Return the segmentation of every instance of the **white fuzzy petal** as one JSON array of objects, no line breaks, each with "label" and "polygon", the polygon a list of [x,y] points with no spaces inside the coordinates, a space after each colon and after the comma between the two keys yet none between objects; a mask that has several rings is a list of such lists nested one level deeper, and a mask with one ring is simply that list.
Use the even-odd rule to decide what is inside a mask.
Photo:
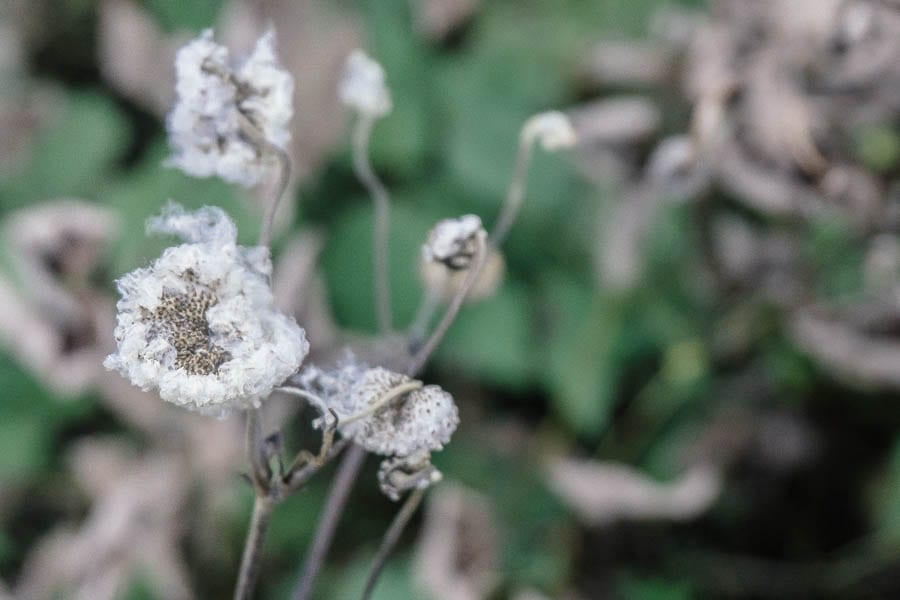
[{"label": "white fuzzy petal", "polygon": [[[148,229],[178,235],[190,242],[166,249],[153,264],[127,274],[117,281],[120,295],[115,333],[118,349],[103,362],[107,368],[117,371],[144,390],[157,389],[164,400],[192,409],[218,414],[255,405],[297,370],[309,350],[304,331],[292,319],[276,311],[268,278],[272,268],[266,251],[255,248],[248,249],[236,245],[236,227],[224,212],[209,206],[190,214],[176,205],[169,205],[162,215],[148,222]],[[165,321],[157,312],[167,297],[194,298],[200,293],[211,294],[215,302],[202,312],[204,338],[213,350],[226,353],[222,362],[208,372],[192,372],[179,364],[179,349],[171,331],[184,331],[183,324]]]}]

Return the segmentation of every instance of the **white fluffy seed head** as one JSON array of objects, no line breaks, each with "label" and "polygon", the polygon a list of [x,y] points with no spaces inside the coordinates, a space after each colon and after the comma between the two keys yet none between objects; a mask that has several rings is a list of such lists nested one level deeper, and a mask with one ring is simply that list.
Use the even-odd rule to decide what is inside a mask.
[{"label": "white fluffy seed head", "polygon": [[266,248],[237,246],[235,225],[221,209],[208,206],[191,214],[171,203],[161,216],[147,222],[149,231],[175,234],[189,242],[166,249],[149,267],[136,269],[117,281],[120,294],[115,335],[118,349],[103,362],[108,369],[117,371],[143,390],[158,389],[162,399],[190,409],[218,415],[253,406],[298,369],[309,348],[303,329],[291,318],[275,310],[269,281],[271,265]]},{"label": "white fluffy seed head", "polygon": [[574,147],[577,142],[577,136],[569,117],[560,111],[547,111],[533,116],[528,119],[522,129],[522,138],[529,144],[537,140],[545,151],[556,151]]},{"label": "white fluffy seed head", "polygon": [[337,412],[341,434],[374,453],[387,456],[407,456],[416,453],[440,450],[449,441],[459,422],[458,412],[451,395],[433,385],[414,390],[392,400],[368,416],[340,425],[340,421],[368,412],[387,394],[396,387],[412,381],[409,377],[380,367],[366,368],[358,364],[345,363],[332,370],[323,370],[316,367],[308,367],[294,380],[306,389],[322,397],[327,408]]},{"label": "white fluffy seed head", "polygon": [[[452,397],[438,386],[430,385],[410,392],[391,402],[371,416],[356,423],[352,423],[354,441],[372,452],[383,455],[406,456],[419,451],[432,451],[441,450],[444,444],[448,443],[459,422],[458,412]],[[408,381],[408,377],[379,368],[369,370],[350,392],[359,413],[372,405],[393,388]]]},{"label": "white fluffy seed head", "polygon": [[[468,275],[468,270],[452,270],[442,263],[422,258],[419,267],[419,276],[421,284],[444,303],[449,303],[461,290],[464,285]],[[505,272],[505,262],[501,253],[495,248],[488,248],[484,264],[477,278],[468,291],[465,298],[467,304],[475,303],[493,296],[499,288],[503,280]]]},{"label": "white fluffy seed head", "polygon": [[275,51],[275,34],[270,30],[259,39],[248,59],[238,66],[232,65],[227,48],[214,42],[212,30],[208,29],[177,52],[175,64],[177,102],[166,121],[173,155],[168,163],[195,177],[219,176],[227,181],[250,187],[260,182],[271,156],[253,139],[260,138],[279,148],[285,148],[290,138],[288,126],[292,114],[293,78],[279,63]]},{"label": "white fluffy seed head", "polygon": [[338,91],[339,97],[342,103],[364,115],[376,118],[382,117],[390,113],[392,109],[392,102],[390,92],[386,84],[386,78],[384,70],[379,63],[360,50],[356,50],[351,53],[346,62],[344,72],[339,84]]},{"label": "white fluffy seed head", "polygon": [[424,260],[432,262],[438,262],[453,270],[460,270],[467,269],[472,261],[479,245],[478,236],[484,232],[480,218],[470,214],[458,218],[441,220],[429,233],[427,241],[422,248],[422,255]]}]

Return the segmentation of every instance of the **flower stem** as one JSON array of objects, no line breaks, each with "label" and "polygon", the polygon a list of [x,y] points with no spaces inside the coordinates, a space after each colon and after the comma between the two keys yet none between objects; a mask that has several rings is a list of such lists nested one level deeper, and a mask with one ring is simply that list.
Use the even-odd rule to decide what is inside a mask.
[{"label": "flower stem", "polygon": [[263,544],[268,527],[274,503],[267,495],[256,494],[253,507],[250,526],[244,547],[238,580],[234,595],[234,600],[249,600],[252,596],[258,574]]},{"label": "flower stem", "polygon": [[301,490],[313,475],[325,464],[331,461],[347,447],[351,443],[346,439],[341,439],[331,445],[325,456],[324,461],[319,462],[313,461],[311,462],[307,461],[301,466],[299,461],[295,460],[293,465],[283,477],[278,493],[280,498],[288,496]]},{"label": "flower stem", "polygon": [[418,488],[407,497],[401,509],[395,517],[386,533],[369,573],[364,591],[361,600],[369,600],[371,597],[381,573],[388,559],[406,526],[417,509],[425,494],[425,488]]},{"label": "flower stem", "polygon": [[366,453],[362,447],[353,445],[345,455],[333,482],[311,547],[305,560],[300,578],[292,596],[293,600],[307,600],[312,590],[315,579],[323,563],[348,497],[365,457]]},{"label": "flower stem", "polygon": [[374,203],[373,261],[375,286],[376,314],[380,333],[386,333],[393,330],[389,273],[389,246],[390,200],[386,189],[372,168],[369,157],[369,141],[375,118],[370,115],[361,114],[356,121],[353,133],[352,147],[354,171],[369,193]]},{"label": "flower stem", "polygon": [[523,201],[527,182],[528,167],[534,142],[532,136],[526,135],[525,128],[519,137],[518,148],[512,176],[503,207],[490,236],[490,242],[493,247],[498,247],[502,244],[518,214]]},{"label": "flower stem", "polygon": [[255,491],[258,496],[267,494],[269,489],[268,470],[263,458],[259,409],[250,407],[246,412],[245,447],[246,456],[250,467],[250,477]]},{"label": "flower stem", "polygon": [[425,291],[414,319],[408,330],[407,338],[412,352],[419,347],[426,333],[428,326],[432,320],[440,304],[441,295],[441,291],[430,286]]},{"label": "flower stem", "polygon": [[266,141],[266,151],[271,153],[279,161],[279,179],[273,196],[267,206],[263,220],[260,233],[259,245],[264,246],[270,246],[275,216],[277,209],[289,183],[291,168],[290,159],[287,153],[282,149]]},{"label": "flower stem", "polygon": [[356,414],[340,420],[338,425],[341,426],[363,419],[374,414],[387,404],[397,398],[407,393],[421,388],[423,385],[421,381],[412,380],[401,384],[389,390],[377,399],[366,409]]},{"label": "flower stem", "polygon": [[275,158],[279,164],[279,178],[272,197],[267,205],[260,232],[259,246],[270,246],[275,214],[289,183],[291,170],[290,158],[286,151],[269,141],[254,123],[243,113],[237,111],[237,117],[241,133],[261,154],[267,154]]},{"label": "flower stem", "polygon": [[484,232],[480,231],[477,238],[478,246],[474,260],[469,269],[465,280],[451,301],[440,323],[424,345],[415,353],[407,371],[408,375],[413,376],[420,371],[431,354],[440,342],[457,315],[469,291],[477,280],[485,263],[487,252],[487,245]]}]

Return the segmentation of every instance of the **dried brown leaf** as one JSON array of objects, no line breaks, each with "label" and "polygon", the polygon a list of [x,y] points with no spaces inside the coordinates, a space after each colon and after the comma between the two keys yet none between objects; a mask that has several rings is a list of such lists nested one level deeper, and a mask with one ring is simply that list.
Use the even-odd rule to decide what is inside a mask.
[{"label": "dried brown leaf", "polygon": [[661,483],[654,481],[638,470],[620,463],[562,458],[551,461],[547,469],[547,480],[549,487],[589,525],[605,525],[621,520],[637,520],[660,519],[679,521],[690,520],[704,513],[718,497],[722,484],[721,477],[716,468],[708,465],[699,465],[691,468],[678,479],[670,483]]}]

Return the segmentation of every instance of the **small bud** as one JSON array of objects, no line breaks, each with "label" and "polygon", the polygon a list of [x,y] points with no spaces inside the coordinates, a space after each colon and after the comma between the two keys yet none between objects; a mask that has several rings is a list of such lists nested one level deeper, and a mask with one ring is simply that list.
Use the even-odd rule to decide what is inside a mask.
[{"label": "small bud", "polygon": [[555,151],[574,147],[577,142],[577,136],[569,118],[563,113],[559,111],[549,111],[532,116],[526,121],[521,134],[523,139],[528,143],[532,143],[536,139],[545,151]]},{"label": "small bud", "polygon": [[425,452],[405,457],[392,457],[381,462],[377,477],[381,491],[393,501],[397,501],[403,493],[416,489],[424,489],[442,480],[443,476],[430,462],[430,453]]},{"label": "small bud", "polygon": [[[423,245],[419,271],[423,285],[444,301],[448,301],[455,296],[466,280],[468,271],[480,244],[485,244],[485,234],[480,218],[474,215],[465,215],[459,218],[442,220],[429,232],[427,242]],[[467,296],[468,301],[475,301],[492,295],[498,287],[504,272],[504,261],[498,250],[488,246],[484,264]]]},{"label": "small bud", "polygon": [[[467,270],[455,270],[447,267],[444,263],[428,260],[424,258],[420,262],[419,275],[423,286],[434,293],[443,302],[448,302],[457,294],[464,283],[467,276]],[[502,282],[505,272],[505,262],[499,250],[489,246],[484,264],[476,280],[466,295],[466,303],[477,302],[494,295]]]},{"label": "small bud", "polygon": [[427,241],[422,250],[425,260],[443,263],[447,268],[455,270],[468,269],[479,245],[478,235],[484,232],[480,218],[475,215],[465,215],[459,218],[442,220],[429,232]]},{"label": "small bud", "polygon": [[342,103],[364,115],[376,118],[382,117],[390,113],[392,109],[392,102],[390,92],[386,85],[386,79],[384,70],[380,64],[371,58],[361,50],[355,50],[347,59],[343,76],[339,84],[338,93]]}]

